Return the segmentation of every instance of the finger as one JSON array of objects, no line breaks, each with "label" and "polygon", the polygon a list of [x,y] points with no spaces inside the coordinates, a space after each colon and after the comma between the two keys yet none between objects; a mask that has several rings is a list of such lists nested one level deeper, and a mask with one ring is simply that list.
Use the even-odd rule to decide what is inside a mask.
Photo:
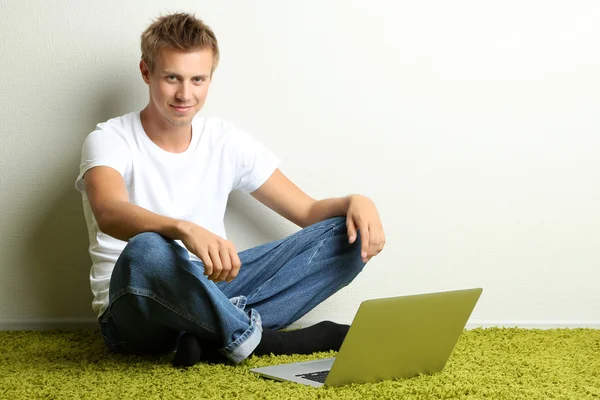
[{"label": "finger", "polygon": [[209,280],[213,280],[214,281],[217,279],[221,272],[223,267],[220,258],[218,251],[219,250],[215,247],[209,249],[209,254],[213,263],[213,269],[212,274],[208,275]]},{"label": "finger", "polygon": [[231,263],[229,251],[226,247],[220,249],[219,253],[223,269],[219,275],[216,279],[218,281],[224,281],[227,277],[230,272],[231,268]]},{"label": "finger", "polygon": [[375,237],[375,235],[381,235],[381,233],[371,231],[371,244],[373,245],[371,250],[369,250],[373,252],[368,254],[367,258],[367,262],[368,262],[382,251],[385,244],[385,239],[379,236]]},{"label": "finger", "polygon": [[201,260],[204,266],[204,275],[208,277],[208,276],[212,274],[213,268],[213,264],[207,251],[205,250],[199,252],[199,257]]},{"label": "finger", "polygon": [[346,221],[348,238],[349,238],[349,243],[351,244],[355,242],[357,236],[356,229],[355,225],[351,217],[347,217]]},{"label": "finger", "polygon": [[361,235],[361,258],[362,256],[364,262],[366,262],[368,255],[370,236],[369,230],[368,227],[362,228],[363,227],[359,228]]},{"label": "finger", "polygon": [[385,246],[386,241],[384,236],[383,236],[379,244],[377,251],[377,253],[380,253],[383,249]]},{"label": "finger", "polygon": [[378,228],[379,236],[377,243],[377,251],[376,249],[377,254],[381,252],[385,246],[386,241],[384,232],[382,227]]},{"label": "finger", "polygon": [[235,251],[235,249],[231,249],[230,255],[232,262],[232,267],[230,272],[227,278],[227,282],[230,282],[237,277],[238,274],[241,267],[241,262],[238,255]]},{"label": "finger", "polygon": [[379,229],[370,227],[370,229],[369,227],[370,235],[369,258],[375,255],[379,252],[381,245],[382,241],[381,236],[382,235]]}]

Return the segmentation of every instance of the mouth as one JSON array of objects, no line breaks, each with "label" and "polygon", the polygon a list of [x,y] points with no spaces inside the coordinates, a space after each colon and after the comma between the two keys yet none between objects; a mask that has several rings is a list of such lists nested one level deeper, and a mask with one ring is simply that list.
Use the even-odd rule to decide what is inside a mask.
[{"label": "mouth", "polygon": [[184,113],[194,108],[192,107],[194,106],[179,106],[171,105],[172,108],[181,113]]}]

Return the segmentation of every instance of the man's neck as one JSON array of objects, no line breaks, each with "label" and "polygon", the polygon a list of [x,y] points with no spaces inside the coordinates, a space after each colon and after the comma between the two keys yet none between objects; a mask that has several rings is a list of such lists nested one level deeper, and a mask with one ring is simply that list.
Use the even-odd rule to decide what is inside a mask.
[{"label": "man's neck", "polygon": [[188,148],[192,137],[192,128],[191,124],[186,126],[176,126],[168,122],[160,114],[153,112],[148,106],[140,112],[140,119],[144,130],[147,136],[158,146],[167,152],[176,153],[182,153]]}]

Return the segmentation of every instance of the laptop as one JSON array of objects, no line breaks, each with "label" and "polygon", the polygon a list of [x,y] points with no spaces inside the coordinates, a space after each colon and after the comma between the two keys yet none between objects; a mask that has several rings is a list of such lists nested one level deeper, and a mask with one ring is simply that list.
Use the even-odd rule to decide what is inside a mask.
[{"label": "laptop", "polygon": [[282,381],[290,381],[315,387],[328,386],[341,386],[354,383],[371,383],[391,379],[408,378],[423,374],[431,374],[442,370],[461,334],[483,290],[479,288],[366,300],[360,306],[344,341],[336,357],[312,361],[277,365],[249,370],[264,377]]}]

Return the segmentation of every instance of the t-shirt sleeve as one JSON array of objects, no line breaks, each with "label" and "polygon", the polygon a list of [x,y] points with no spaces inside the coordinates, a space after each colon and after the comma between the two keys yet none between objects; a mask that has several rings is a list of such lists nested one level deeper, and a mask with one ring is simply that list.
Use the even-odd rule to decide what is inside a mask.
[{"label": "t-shirt sleeve", "polygon": [[247,193],[251,193],[260,187],[272,174],[277,169],[281,162],[273,153],[243,130],[234,127],[231,137],[231,144],[233,148],[236,164],[236,178],[232,190],[239,190]]},{"label": "t-shirt sleeve", "polygon": [[83,193],[85,188],[83,178],[84,174],[90,169],[97,166],[107,166],[117,170],[123,177],[130,160],[130,154],[129,149],[124,139],[114,132],[107,130],[96,130],[87,136],[82,147],[81,158],[79,173],[75,183],[76,189]]}]

